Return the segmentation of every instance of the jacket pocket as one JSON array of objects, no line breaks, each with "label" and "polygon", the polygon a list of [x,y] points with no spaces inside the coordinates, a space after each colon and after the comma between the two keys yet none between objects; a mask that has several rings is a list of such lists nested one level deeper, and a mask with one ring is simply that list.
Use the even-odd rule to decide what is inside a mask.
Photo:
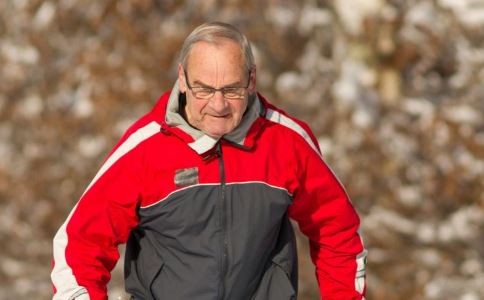
[{"label": "jacket pocket", "polygon": [[[138,233],[133,233],[126,247],[124,272],[125,278],[125,285],[126,291],[133,297],[130,299],[142,299],[146,300],[151,299],[155,299],[153,296],[153,284],[164,267],[164,262],[161,256],[157,253],[152,245]],[[136,243],[132,241],[136,239]],[[144,252],[140,250],[144,248]]]},{"label": "jacket pocket", "polygon": [[268,261],[264,272],[261,278],[258,286],[251,299],[254,300],[292,300],[297,298],[297,253],[293,229],[288,219],[286,217],[282,222],[277,243],[272,253],[272,258]]},{"label": "jacket pocket", "polygon": [[270,266],[266,270],[256,290],[251,299],[254,300],[291,300],[296,299],[296,292],[294,287],[291,281],[290,270],[286,270],[285,266],[281,264],[271,261]]},{"label": "jacket pocket", "polygon": [[165,263],[161,263],[158,267],[156,272],[154,273],[149,282],[150,299],[156,299],[154,295],[155,295],[154,288],[154,284],[156,280],[162,271],[164,264]]},{"label": "jacket pocket", "polygon": [[[164,264],[161,262],[155,263],[150,266],[145,268],[145,272],[138,276],[139,280],[138,288],[134,289],[127,289],[131,296],[130,300],[144,300],[148,299],[153,300],[158,299],[154,295],[154,284],[157,278],[161,272],[163,268]],[[143,272],[141,268],[140,273]]]}]

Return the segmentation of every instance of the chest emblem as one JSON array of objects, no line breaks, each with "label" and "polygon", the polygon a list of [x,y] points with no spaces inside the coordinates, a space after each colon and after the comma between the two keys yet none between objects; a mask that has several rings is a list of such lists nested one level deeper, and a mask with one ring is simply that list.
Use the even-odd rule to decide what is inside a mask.
[{"label": "chest emblem", "polygon": [[175,171],[174,182],[177,187],[190,186],[188,185],[198,184],[199,182],[198,171],[198,167],[194,167],[192,168],[179,169]]}]

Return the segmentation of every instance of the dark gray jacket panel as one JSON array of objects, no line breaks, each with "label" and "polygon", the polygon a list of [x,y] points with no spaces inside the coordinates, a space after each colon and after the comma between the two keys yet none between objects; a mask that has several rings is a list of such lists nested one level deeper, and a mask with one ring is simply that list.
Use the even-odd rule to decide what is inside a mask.
[{"label": "dark gray jacket panel", "polygon": [[286,215],[287,209],[291,202],[291,198],[286,191],[260,183],[246,183],[242,184],[226,184],[223,204],[220,200],[221,185],[198,185],[176,192],[162,202],[139,211],[140,221],[138,227],[133,230],[127,245],[125,268],[126,288],[136,299],[229,299],[233,300],[262,299],[294,299],[297,288],[297,261],[294,236],[291,225]]}]

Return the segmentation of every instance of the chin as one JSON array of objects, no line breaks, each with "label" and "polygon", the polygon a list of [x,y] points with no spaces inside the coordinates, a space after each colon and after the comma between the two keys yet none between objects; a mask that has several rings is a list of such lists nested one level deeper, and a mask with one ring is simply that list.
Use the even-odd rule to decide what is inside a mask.
[{"label": "chin", "polygon": [[218,130],[214,131],[205,131],[206,134],[215,138],[219,138],[226,134],[227,134],[232,130]]},{"label": "chin", "polygon": [[226,134],[226,132],[206,132],[206,134],[214,138],[219,138]]},{"label": "chin", "polygon": [[227,126],[208,126],[203,131],[207,134],[213,137],[220,137],[233,131],[235,127],[229,125]]}]

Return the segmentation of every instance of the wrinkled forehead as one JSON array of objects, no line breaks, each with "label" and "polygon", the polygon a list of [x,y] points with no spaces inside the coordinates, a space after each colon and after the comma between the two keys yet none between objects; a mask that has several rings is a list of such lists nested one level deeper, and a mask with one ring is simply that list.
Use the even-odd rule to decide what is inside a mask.
[{"label": "wrinkled forehead", "polygon": [[224,38],[220,38],[212,41],[201,41],[194,43],[187,57],[187,69],[193,70],[201,67],[205,69],[218,68],[223,68],[228,69],[233,72],[240,72],[241,74],[245,74],[245,60],[241,46],[236,42],[232,40]]}]

